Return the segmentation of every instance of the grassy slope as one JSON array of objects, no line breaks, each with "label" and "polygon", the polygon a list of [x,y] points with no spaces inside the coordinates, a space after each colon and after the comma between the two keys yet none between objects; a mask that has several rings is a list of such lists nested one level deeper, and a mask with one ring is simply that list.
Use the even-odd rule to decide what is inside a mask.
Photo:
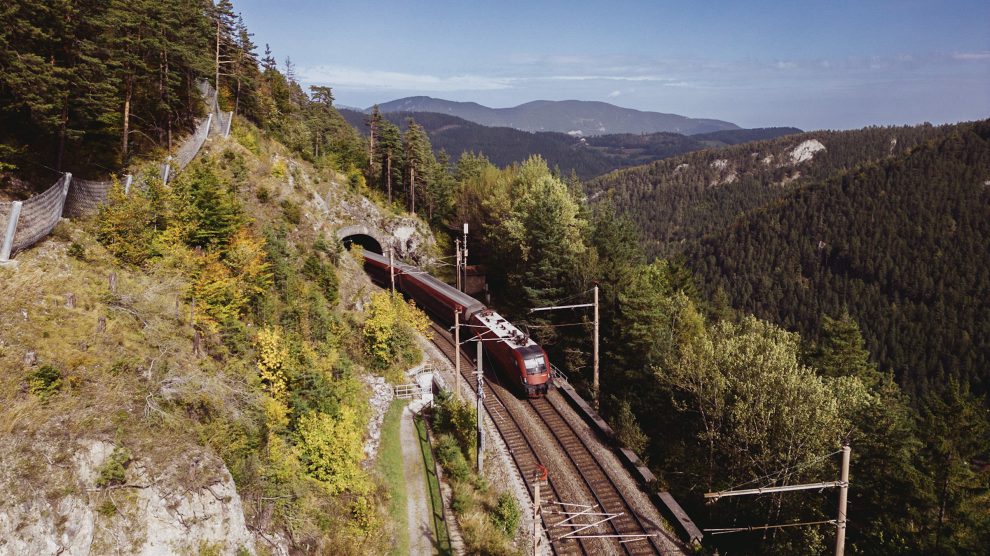
[{"label": "grassy slope", "polygon": [[406,493],[401,445],[400,428],[401,417],[405,406],[408,402],[404,400],[395,400],[389,408],[382,425],[380,446],[377,465],[379,471],[382,475],[387,489],[390,494],[388,508],[395,530],[394,543],[391,554],[398,556],[408,554],[409,546],[407,508]]},{"label": "grassy slope", "polygon": [[[250,340],[240,342],[248,351],[229,351],[215,338],[205,340],[211,356],[194,355],[187,290],[191,282],[176,261],[163,261],[143,270],[122,266],[96,241],[94,220],[63,222],[52,236],[17,257],[17,267],[0,268],[0,421],[0,490],[8,496],[5,503],[16,504],[43,497],[56,508],[62,496],[79,491],[71,462],[83,441],[98,440],[126,446],[143,466],[153,471],[190,450],[209,450],[227,461],[244,502],[246,521],[251,529],[285,534],[286,518],[278,518],[252,459],[263,458],[257,426],[260,407],[257,375]],[[300,163],[292,188],[273,155],[288,156],[284,148],[263,138],[256,130],[238,124],[230,141],[210,146],[226,179],[234,183],[245,212],[257,231],[266,223],[287,226],[287,243],[298,252],[306,252],[324,227],[317,209],[308,203],[313,190],[325,191],[331,180],[347,183],[331,171],[321,171]],[[327,531],[337,531],[340,553],[378,552],[389,542],[381,525],[356,543],[345,540],[352,533],[347,497],[327,498],[310,479],[298,479],[300,484],[292,496],[313,504],[294,508],[290,533],[294,541],[331,548],[325,543]],[[41,365],[52,365],[61,372],[61,389],[46,402],[29,392],[29,376]],[[362,316],[340,309],[340,348],[359,359],[360,341],[353,329]],[[197,488],[202,477],[195,474],[177,478],[176,489]],[[23,363],[26,352],[38,354],[35,368]],[[286,207],[300,207],[302,218],[294,221]],[[117,275],[117,291],[109,292],[108,275]],[[224,152],[234,153],[244,164],[219,156]],[[228,457],[236,451],[243,466],[233,465]],[[368,393],[360,389],[351,393],[359,400]],[[66,306],[66,296],[74,296],[74,308]],[[253,336],[251,321],[244,321],[249,335]],[[97,330],[101,318],[106,321],[104,330]]]}]

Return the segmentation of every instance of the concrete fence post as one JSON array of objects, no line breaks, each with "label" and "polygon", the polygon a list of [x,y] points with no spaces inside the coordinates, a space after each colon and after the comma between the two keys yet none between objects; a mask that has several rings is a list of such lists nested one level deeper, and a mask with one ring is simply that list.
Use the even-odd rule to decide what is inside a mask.
[{"label": "concrete fence post", "polygon": [[224,136],[225,138],[229,137],[232,121],[233,113],[232,111],[228,113],[227,122],[226,128]]},{"label": "concrete fence post", "polygon": [[65,203],[72,178],[72,173],[66,172],[63,177],[63,184],[60,203],[58,213],[60,219],[64,212]]},{"label": "concrete fence post", "polygon": [[129,191],[131,186],[133,182],[133,175],[128,173],[125,177],[124,189],[125,195],[129,195]]},{"label": "concrete fence post", "polygon": [[12,204],[2,245],[0,245],[0,263],[9,261],[10,255],[22,205],[22,201],[14,201]]},{"label": "concrete fence post", "polygon": [[172,160],[172,156],[168,156],[165,161],[163,165],[162,172],[162,180],[163,184],[167,184],[168,182],[170,171],[170,161]]},{"label": "concrete fence post", "polygon": [[212,124],[213,117],[213,113],[212,112],[208,115],[208,119],[206,127],[206,137],[209,137]]}]

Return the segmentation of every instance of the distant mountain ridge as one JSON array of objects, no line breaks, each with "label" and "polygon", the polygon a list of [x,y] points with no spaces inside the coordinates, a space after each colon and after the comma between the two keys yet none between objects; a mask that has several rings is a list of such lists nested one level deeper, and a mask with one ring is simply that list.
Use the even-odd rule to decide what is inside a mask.
[{"label": "distant mountain ridge", "polygon": [[[412,117],[426,130],[435,151],[445,150],[455,160],[464,152],[482,153],[499,167],[523,161],[533,154],[540,154],[552,167],[559,168],[565,175],[573,171],[582,179],[592,178],[619,168],[644,164],[668,157],[712,147],[734,144],[743,139],[753,137],[768,139],[801,131],[794,128],[772,128],[748,130],[728,130],[690,137],[674,133],[618,134],[581,138],[558,132],[528,132],[506,127],[487,127],[449,114],[426,112],[388,112],[383,117],[405,130],[407,117]],[[361,133],[367,135],[366,113],[340,108],[339,113]]]},{"label": "distant mountain ridge", "polygon": [[414,96],[379,104],[379,109],[384,113],[401,112],[431,112],[451,115],[489,127],[506,127],[529,132],[557,132],[586,136],[627,133],[633,134],[667,132],[690,135],[741,129],[733,123],[715,119],[691,118],[675,114],[644,111],[619,107],[605,102],[572,100],[558,101],[537,100],[509,108],[492,108],[473,102],[458,102],[424,96]]}]

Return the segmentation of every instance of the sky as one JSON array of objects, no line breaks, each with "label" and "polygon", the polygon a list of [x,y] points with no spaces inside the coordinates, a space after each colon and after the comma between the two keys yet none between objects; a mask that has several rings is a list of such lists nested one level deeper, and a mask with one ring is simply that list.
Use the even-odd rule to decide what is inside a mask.
[{"label": "sky", "polygon": [[280,63],[290,57],[302,85],[331,85],[338,105],[362,108],[415,94],[504,108],[535,100],[594,100],[636,109],[726,120],[744,127],[793,126],[805,129],[852,129],[866,126],[956,122],[990,117],[990,1],[893,1],[739,1],[585,0],[408,1],[234,0],[262,53],[267,42]]}]

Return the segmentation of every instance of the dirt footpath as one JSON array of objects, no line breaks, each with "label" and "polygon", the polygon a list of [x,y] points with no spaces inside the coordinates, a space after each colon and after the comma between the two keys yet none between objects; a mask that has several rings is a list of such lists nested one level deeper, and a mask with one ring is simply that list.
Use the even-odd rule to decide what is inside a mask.
[{"label": "dirt footpath", "polygon": [[413,403],[404,408],[400,423],[400,433],[404,473],[407,491],[407,505],[409,548],[411,555],[431,556],[435,553],[429,496],[427,489],[423,457],[418,439],[418,434],[413,420],[414,410],[421,404]]}]

